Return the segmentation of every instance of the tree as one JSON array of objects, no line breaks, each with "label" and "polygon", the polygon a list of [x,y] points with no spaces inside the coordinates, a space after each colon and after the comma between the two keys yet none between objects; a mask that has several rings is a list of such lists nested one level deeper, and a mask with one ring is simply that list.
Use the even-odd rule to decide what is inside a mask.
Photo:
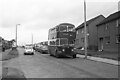
[{"label": "tree", "polygon": [[14,39],[11,40],[12,44],[13,43],[17,41]]}]

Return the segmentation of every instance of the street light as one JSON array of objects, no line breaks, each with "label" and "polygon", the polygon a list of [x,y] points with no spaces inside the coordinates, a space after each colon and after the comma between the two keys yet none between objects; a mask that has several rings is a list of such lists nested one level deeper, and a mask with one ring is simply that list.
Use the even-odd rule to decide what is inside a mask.
[{"label": "street light", "polygon": [[17,46],[17,26],[21,24],[16,24],[16,48]]},{"label": "street light", "polygon": [[85,37],[85,43],[84,41],[85,47],[85,60],[87,57],[87,33],[86,20],[86,1],[84,0],[84,29],[85,33],[84,31]]},{"label": "street light", "polygon": [[32,36],[32,47],[33,45],[33,34],[31,34]]}]

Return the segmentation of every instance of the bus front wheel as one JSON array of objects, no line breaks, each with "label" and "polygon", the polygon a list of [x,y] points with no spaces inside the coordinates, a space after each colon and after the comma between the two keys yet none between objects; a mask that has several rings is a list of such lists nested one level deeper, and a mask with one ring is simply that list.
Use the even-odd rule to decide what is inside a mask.
[{"label": "bus front wheel", "polygon": [[72,58],[76,58],[76,54],[72,56],[74,57]]},{"label": "bus front wheel", "polygon": [[57,53],[57,49],[55,52],[55,57],[59,58],[60,57]]}]

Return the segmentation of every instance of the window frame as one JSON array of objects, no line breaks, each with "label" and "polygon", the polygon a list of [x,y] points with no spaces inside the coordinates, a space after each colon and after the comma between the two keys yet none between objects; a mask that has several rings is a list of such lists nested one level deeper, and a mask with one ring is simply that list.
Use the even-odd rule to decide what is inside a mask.
[{"label": "window frame", "polygon": [[116,20],[116,27],[119,27],[119,22],[120,21]]},{"label": "window frame", "polygon": [[77,29],[76,34],[79,34],[78,30]]},{"label": "window frame", "polygon": [[120,42],[120,34],[118,35],[116,35],[116,44],[119,44]]},{"label": "window frame", "polygon": [[82,28],[81,31],[81,33],[84,33],[84,28]]},{"label": "window frame", "polygon": [[110,44],[110,36],[105,36],[105,38],[106,42],[104,43],[109,44]]},{"label": "window frame", "polygon": [[79,44],[79,39],[76,39],[75,42],[76,45]]},{"label": "window frame", "polygon": [[[59,30],[59,32],[67,32],[67,26],[63,25],[60,25]],[[66,29],[66,31],[61,31],[61,27],[65,27]]]},{"label": "window frame", "polygon": [[84,44],[85,41],[85,38],[81,38],[81,40]]},{"label": "window frame", "polygon": [[108,30],[108,23],[106,23],[105,28],[105,30]]}]

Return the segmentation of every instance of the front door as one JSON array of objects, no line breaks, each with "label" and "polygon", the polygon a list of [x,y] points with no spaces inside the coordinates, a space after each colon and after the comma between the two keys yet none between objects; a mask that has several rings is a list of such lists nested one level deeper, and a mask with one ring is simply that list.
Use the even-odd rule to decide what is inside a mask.
[{"label": "front door", "polygon": [[103,51],[103,38],[99,38],[100,42],[100,49],[98,50]]}]

